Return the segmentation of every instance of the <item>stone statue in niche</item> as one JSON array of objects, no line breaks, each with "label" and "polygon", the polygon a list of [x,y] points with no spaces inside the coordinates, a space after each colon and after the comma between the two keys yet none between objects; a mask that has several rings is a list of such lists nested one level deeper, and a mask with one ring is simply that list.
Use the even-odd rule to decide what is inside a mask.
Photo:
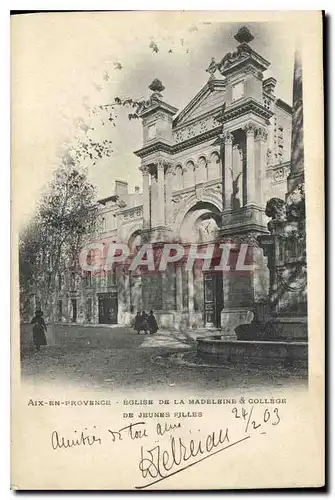
[{"label": "stone statue in niche", "polygon": [[214,240],[216,238],[218,230],[218,226],[216,222],[213,218],[202,220],[199,226],[199,242],[202,242]]},{"label": "stone statue in niche", "polygon": [[237,197],[239,193],[239,181],[240,177],[242,174],[242,172],[239,172],[235,179],[233,177],[232,182],[232,206],[233,210],[237,210],[239,209],[241,205],[239,197]]}]

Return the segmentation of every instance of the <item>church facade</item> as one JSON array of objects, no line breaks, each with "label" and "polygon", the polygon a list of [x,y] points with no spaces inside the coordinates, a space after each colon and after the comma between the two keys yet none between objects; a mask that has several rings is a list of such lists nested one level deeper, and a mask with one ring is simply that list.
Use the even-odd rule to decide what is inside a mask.
[{"label": "church facade", "polygon": [[87,273],[59,298],[60,316],[74,322],[112,324],[130,324],[137,311],[153,309],[161,328],[206,328],[230,331],[234,326],[245,321],[255,305],[267,296],[269,284],[269,272],[266,259],[257,242],[257,236],[268,233],[265,211],[266,201],[273,197],[284,198],[290,165],[292,108],[276,95],[276,79],[264,75],[271,64],[251,48],[253,36],[245,27],[234,36],[237,42],[236,51],[228,54],[217,64],[213,59],[208,69],[209,80],[183,110],[179,111],[164,99],[162,83],[157,79],[150,85],[151,95],[141,110],[140,117],[143,133],[143,145],[135,154],[139,160],[143,186],[130,193],[126,181],[116,181],[114,194],[100,201],[102,229],[101,241],[127,244],[132,255],[144,243],[152,244],[158,255],[164,243],[180,243],[186,248],[196,243],[200,253],[213,243],[216,249],[222,242],[231,244],[231,264],[242,243],[248,247],[247,260],[253,270],[246,272],[235,271],[232,263],[230,272],[214,272],[212,267],[205,271],[200,264],[187,271],[183,265],[169,265],[164,272],[129,271],[129,266],[121,264],[98,276]]}]

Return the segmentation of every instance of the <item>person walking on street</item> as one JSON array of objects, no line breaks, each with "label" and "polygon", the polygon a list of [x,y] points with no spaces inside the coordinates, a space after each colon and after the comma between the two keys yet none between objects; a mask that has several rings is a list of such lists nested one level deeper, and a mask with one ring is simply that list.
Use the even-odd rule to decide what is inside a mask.
[{"label": "person walking on street", "polygon": [[153,334],[157,332],[158,330],[158,325],[156,319],[152,310],[151,310],[148,317],[148,322],[150,333]]},{"label": "person walking on street", "polygon": [[33,341],[35,345],[37,351],[40,351],[40,346],[45,345],[47,345],[46,337],[45,332],[47,331],[47,327],[44,320],[43,316],[43,312],[39,309],[37,309],[33,318],[30,323],[33,324]]},{"label": "person walking on street", "polygon": [[135,317],[134,324],[134,330],[137,331],[137,334],[140,334],[140,330],[142,329],[142,320],[141,313],[138,311]]},{"label": "person walking on street", "polygon": [[149,317],[147,313],[143,310],[142,313],[141,318],[142,322],[141,329],[143,329],[145,334],[150,332],[149,328],[148,319]]}]

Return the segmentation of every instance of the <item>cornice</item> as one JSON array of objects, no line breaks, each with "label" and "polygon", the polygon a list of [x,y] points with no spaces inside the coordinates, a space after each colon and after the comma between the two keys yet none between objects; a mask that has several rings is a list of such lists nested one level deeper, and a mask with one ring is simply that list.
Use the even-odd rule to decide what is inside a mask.
[{"label": "cornice", "polygon": [[139,117],[144,118],[148,115],[153,113],[159,110],[163,110],[166,113],[172,116],[176,115],[179,109],[161,100],[158,100],[158,99],[153,101],[141,111]]},{"label": "cornice", "polygon": [[171,145],[160,141],[150,145],[146,146],[143,148],[134,152],[135,155],[141,158],[143,158],[153,153],[158,152],[164,152],[168,153],[172,155],[184,150],[188,149],[194,145],[207,141],[218,136],[222,129],[222,125],[220,125],[212,129],[190,138],[180,143],[175,144]]},{"label": "cornice", "polygon": [[237,118],[248,113],[253,113],[258,116],[263,118],[268,119],[273,115],[273,112],[271,111],[262,104],[252,98],[248,98],[242,100],[236,104],[231,105],[227,107],[223,116],[221,119],[223,124],[229,121]]},{"label": "cornice", "polygon": [[278,98],[275,101],[275,105],[279,107],[285,111],[290,114],[292,114],[292,107],[284,101],[282,99]]},{"label": "cornice", "polygon": [[162,141],[157,141],[153,143],[148,145],[147,145],[142,148],[138,150],[134,151],[134,154],[140,158],[143,158],[155,152],[165,152],[171,154],[173,154],[173,146],[170,144],[166,143]]},{"label": "cornice", "polygon": [[223,67],[219,69],[220,73],[225,77],[227,77],[238,70],[241,70],[242,66],[252,65],[263,72],[270,66],[270,62],[268,61],[246,44],[241,44],[241,46],[244,50],[240,54],[240,56],[233,57],[238,51],[232,54],[227,54],[226,57],[228,57],[228,61]]}]

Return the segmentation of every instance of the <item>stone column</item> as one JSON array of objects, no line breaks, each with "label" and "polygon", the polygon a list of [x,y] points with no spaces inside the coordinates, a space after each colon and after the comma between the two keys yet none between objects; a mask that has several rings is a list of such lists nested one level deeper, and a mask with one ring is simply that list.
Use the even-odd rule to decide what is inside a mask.
[{"label": "stone column", "polygon": [[193,313],[194,311],[194,281],[193,270],[190,270],[186,273],[188,273],[188,309],[189,313]]},{"label": "stone column", "polygon": [[165,224],[165,184],[164,167],[164,163],[160,160],[157,165],[157,182],[158,186],[157,195],[157,207],[153,207],[154,210],[157,210],[157,225],[161,226]]},{"label": "stone column", "polygon": [[264,193],[265,195],[265,180],[266,176],[267,154],[267,133],[266,129],[262,127],[257,127],[256,132],[255,144],[256,150],[255,173],[255,182],[257,188],[255,192],[255,202],[261,205],[265,205]]},{"label": "stone column", "polygon": [[130,279],[129,272],[127,271],[125,271],[124,279],[125,297],[125,304],[126,310],[129,314],[130,313],[131,303],[131,299],[130,292],[131,294],[130,287]]},{"label": "stone column", "polygon": [[180,266],[176,266],[176,307],[177,311],[182,311],[183,307],[183,298],[182,277],[182,267]]},{"label": "stone column", "polygon": [[239,209],[243,204],[243,154],[241,148],[239,144],[235,144],[233,147],[233,193],[232,209]]},{"label": "stone column", "polygon": [[152,172],[154,173],[151,173],[151,221],[151,227],[155,227],[158,223],[158,206],[157,208],[158,202],[158,190],[156,173]]},{"label": "stone column", "polygon": [[232,208],[231,204],[232,200],[233,185],[232,180],[232,172],[233,165],[232,158],[232,147],[233,137],[230,132],[223,133],[223,138],[225,146],[224,172],[224,196],[225,202],[224,206],[225,210]]},{"label": "stone column", "polygon": [[145,228],[149,228],[150,226],[150,204],[149,183],[149,167],[144,165],[141,168],[143,179],[143,227]]},{"label": "stone column", "polygon": [[246,148],[247,164],[246,168],[247,180],[247,198],[246,200],[247,204],[254,203],[255,201],[255,193],[256,189],[255,182],[255,154],[254,141],[255,127],[252,123],[248,123],[244,129],[246,133]]},{"label": "stone column", "polygon": [[174,168],[170,163],[167,168],[166,175],[166,179],[165,200],[165,209],[166,223],[169,224],[172,222],[172,187],[174,171]]}]

